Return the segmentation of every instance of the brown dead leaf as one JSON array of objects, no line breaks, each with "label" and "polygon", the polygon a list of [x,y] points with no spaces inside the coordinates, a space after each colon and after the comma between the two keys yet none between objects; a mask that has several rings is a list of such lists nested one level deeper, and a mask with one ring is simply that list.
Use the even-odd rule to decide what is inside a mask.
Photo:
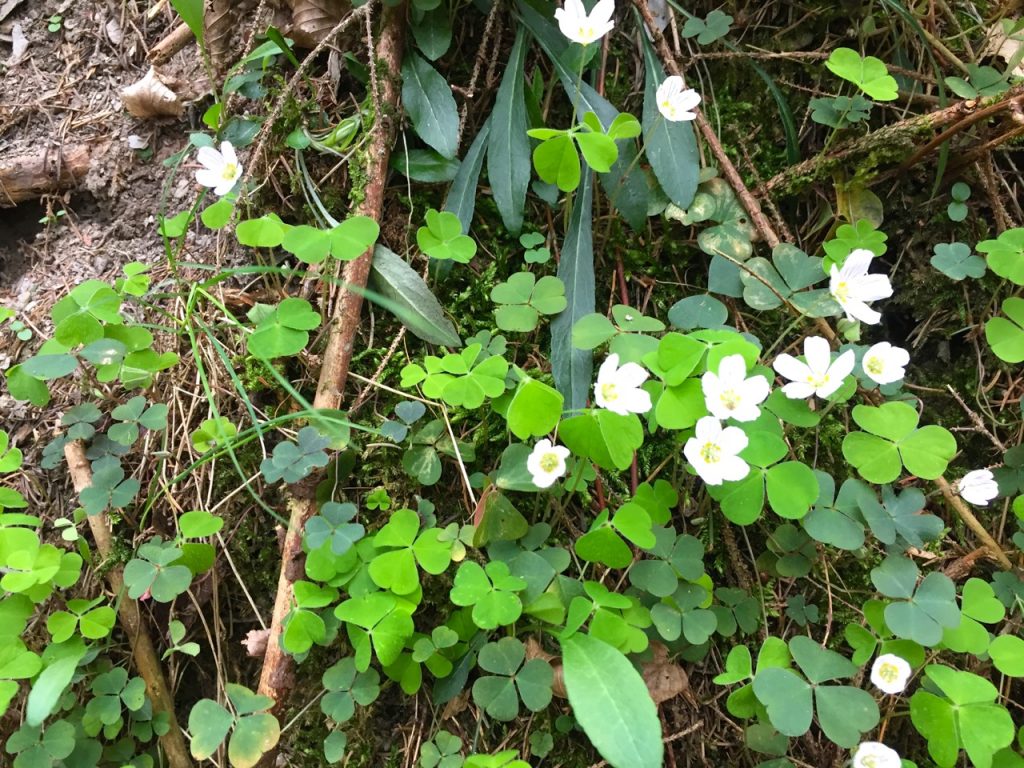
[{"label": "brown dead leaf", "polygon": [[287,0],[292,10],[292,21],[289,33],[299,47],[314,48],[323,38],[351,9],[351,3],[346,0]]},{"label": "brown dead leaf", "polygon": [[29,42],[24,32],[20,22],[15,22],[11,30],[12,46],[12,52],[11,56],[8,60],[7,65],[12,66],[18,64],[23,57],[29,46]]},{"label": "brown dead leaf", "polygon": [[123,89],[120,94],[122,101],[129,113],[138,118],[150,118],[171,116],[178,117],[183,113],[184,105],[174,89],[180,85],[174,78],[161,76],[153,66],[145,76],[137,82]]},{"label": "brown dead leaf", "polygon": [[653,656],[652,660],[644,663],[641,673],[652,698],[658,705],[677,696],[682,695],[688,700],[692,700],[688,677],[685,671],[681,666],[669,660],[666,646],[656,642],[651,644]]},{"label": "brown dead leaf", "polygon": [[1014,77],[1024,77],[1024,64],[1021,60],[1021,49],[1024,45],[1024,32],[1018,32],[1013,35],[1007,34],[1017,25],[1018,19],[1003,18],[993,23],[986,33],[985,46],[983,50],[984,54],[998,57],[1009,63],[1016,59],[1017,63],[1011,73]]},{"label": "brown dead leaf", "polygon": [[[669,660],[667,648],[662,644],[655,642],[651,644],[652,658],[641,666],[641,674],[656,705],[681,695],[689,701],[694,701],[689,684],[688,676],[681,666]],[[533,636],[526,640],[526,660],[539,658],[551,663],[554,673],[552,687],[553,695],[562,698],[567,698],[563,668],[560,658],[545,651]]]},{"label": "brown dead leaf", "polygon": [[204,19],[205,33],[205,39],[214,68],[219,72],[224,71],[230,52],[231,35],[236,17],[233,0],[212,0]]}]

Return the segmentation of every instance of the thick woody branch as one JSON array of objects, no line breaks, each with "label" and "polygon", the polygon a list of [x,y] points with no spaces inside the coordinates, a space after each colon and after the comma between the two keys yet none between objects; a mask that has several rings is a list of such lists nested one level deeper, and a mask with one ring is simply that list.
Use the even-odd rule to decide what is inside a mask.
[{"label": "thick woody branch", "polygon": [[[144,681],[155,713],[163,712],[168,715],[170,728],[159,740],[171,768],[190,768],[193,764],[175,713],[173,699],[152,641],[140,614],[137,601],[129,599],[125,593],[122,566],[116,563],[107,570],[106,577],[109,587],[117,597],[119,623],[129,640],[136,669]],[[92,485],[92,471],[82,441],[73,441],[65,446],[65,454],[75,489],[79,493]],[[110,558],[114,550],[114,543],[108,516],[104,514],[88,516],[88,522],[98,551],[104,560]]]},{"label": "thick woody branch", "polygon": [[[400,92],[399,76],[406,23],[406,7],[404,2],[394,7],[385,7],[380,36],[375,53],[377,70],[380,75],[378,112],[367,156],[366,176],[368,180],[363,200],[353,213],[380,220],[391,149],[394,143],[395,122]],[[283,544],[282,561],[270,632],[258,692],[271,697],[280,708],[294,685],[293,662],[280,645],[282,624],[293,604],[293,582],[303,576],[302,532],[306,521],[316,512],[315,489],[318,477],[314,475],[295,487],[289,506],[289,523]],[[344,285],[335,304],[314,403],[315,408],[336,409],[341,405],[357,332],[359,328],[363,299],[361,290],[367,283],[373,256],[371,249],[357,259],[346,264],[343,273]]]}]

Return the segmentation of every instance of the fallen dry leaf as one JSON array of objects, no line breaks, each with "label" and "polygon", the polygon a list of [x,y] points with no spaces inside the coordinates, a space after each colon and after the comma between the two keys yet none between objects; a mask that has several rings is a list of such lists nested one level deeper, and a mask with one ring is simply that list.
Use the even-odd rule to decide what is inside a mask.
[{"label": "fallen dry leaf", "polygon": [[1021,49],[1024,45],[1024,32],[1019,31],[1013,35],[1008,34],[1017,24],[1019,20],[1004,18],[995,22],[988,30],[986,34],[984,53],[1001,58],[1008,63],[1016,62],[1011,74],[1017,77],[1024,77],[1024,64],[1021,60]]},{"label": "fallen dry leaf", "polygon": [[162,78],[153,66],[145,76],[137,82],[123,89],[120,94],[122,101],[129,113],[138,118],[148,118],[172,116],[177,117],[182,115],[184,107],[178,95],[171,87],[178,84],[171,78]]},{"label": "fallen dry leaf", "polygon": [[15,22],[11,30],[12,44],[12,54],[7,63],[9,67],[20,62],[28,48],[29,42],[24,32],[20,22]]},{"label": "fallen dry leaf", "polygon": [[300,47],[314,48],[323,38],[342,18],[351,8],[351,4],[345,0],[287,0],[292,10],[292,20],[289,34]]}]

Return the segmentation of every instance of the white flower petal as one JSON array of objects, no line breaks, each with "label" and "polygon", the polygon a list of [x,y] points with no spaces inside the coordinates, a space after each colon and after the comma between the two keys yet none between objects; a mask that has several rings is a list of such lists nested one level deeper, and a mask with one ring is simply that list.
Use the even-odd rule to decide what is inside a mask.
[{"label": "white flower petal", "polygon": [[724,453],[732,455],[736,455],[743,451],[749,444],[749,439],[744,431],[736,427],[726,427],[721,433],[716,441]]},{"label": "white flower petal", "polygon": [[750,467],[744,460],[737,456],[730,456],[722,459],[719,463],[719,471],[721,476],[724,481],[738,481],[744,479],[749,473]]},{"label": "white flower petal", "polygon": [[782,386],[782,393],[789,399],[807,399],[814,395],[815,389],[812,385],[806,382],[794,382]]},{"label": "white flower petal", "polygon": [[716,441],[723,430],[719,420],[710,416],[699,418],[695,426],[695,435],[697,440],[702,444],[710,441]]},{"label": "white flower petal", "polygon": [[882,654],[876,658],[872,666],[870,677],[872,683],[886,694],[897,694],[904,691],[913,671],[909,663],[902,658],[894,654]]},{"label": "white flower petal", "polygon": [[851,299],[845,302],[840,302],[849,320],[858,320],[866,324],[873,325],[878,324],[881,319],[881,314],[862,302]]},{"label": "white flower petal", "polygon": [[968,502],[977,506],[986,506],[999,495],[999,489],[992,472],[986,469],[969,471],[957,484],[958,494]]},{"label": "white flower petal", "polygon": [[893,290],[891,283],[887,275],[881,274],[870,274],[861,277],[851,283],[851,298],[858,301],[867,302],[888,298],[892,296]]},{"label": "white flower petal", "polygon": [[784,377],[795,382],[805,382],[807,378],[812,372],[809,366],[790,355],[785,353],[778,356],[773,363],[774,370]]},{"label": "white flower petal", "polygon": [[831,348],[828,341],[822,337],[815,336],[806,338],[804,342],[804,351],[807,364],[813,373],[820,374],[828,370],[831,360]]},{"label": "white flower petal", "polygon": [[648,392],[642,389],[637,388],[624,391],[620,397],[625,413],[646,414],[652,407],[652,403],[651,398]]},{"label": "white flower petal", "polygon": [[853,768],[901,768],[902,762],[898,753],[880,742],[864,742],[859,745],[854,755],[852,763]]},{"label": "white flower petal", "polygon": [[646,381],[650,375],[648,371],[636,363],[629,362],[619,368],[616,375],[616,383],[620,386],[630,388],[634,388],[638,387]]},{"label": "white flower petal", "polygon": [[210,188],[215,188],[223,182],[220,172],[207,168],[203,168],[195,171],[195,180],[202,186]]},{"label": "white flower petal", "polygon": [[208,146],[199,147],[197,154],[197,159],[200,164],[209,169],[220,172],[226,164],[222,155],[215,148]]},{"label": "white flower petal", "polygon": [[611,19],[615,11],[615,5],[614,0],[599,0],[593,9],[589,16],[590,21],[597,27],[601,27],[607,25],[609,30],[612,26]]},{"label": "white flower petal", "polygon": [[222,142],[220,152],[225,164],[238,164],[238,160],[236,152],[232,144],[228,141]]}]

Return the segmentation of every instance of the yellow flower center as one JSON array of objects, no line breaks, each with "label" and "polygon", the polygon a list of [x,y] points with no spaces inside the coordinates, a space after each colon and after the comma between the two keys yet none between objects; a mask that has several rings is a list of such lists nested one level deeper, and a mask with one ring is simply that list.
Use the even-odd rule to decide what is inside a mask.
[{"label": "yellow flower center", "polygon": [[578,29],[578,35],[582,44],[588,44],[594,40],[595,36],[595,30],[594,26],[581,23]]},{"label": "yellow flower center", "polygon": [[221,176],[226,182],[234,179],[238,176],[238,166],[234,163],[226,163],[222,169]]},{"label": "yellow flower center", "polygon": [[884,372],[885,366],[884,361],[878,356],[873,356],[865,360],[865,367],[869,373],[876,375],[880,375]]},{"label": "yellow flower center", "polygon": [[863,757],[859,761],[861,768],[880,768],[880,763],[875,755],[871,755]]},{"label": "yellow flower center", "polygon": [[840,281],[832,291],[833,295],[839,303],[846,303],[849,299],[849,292],[850,290],[848,282],[844,281]]},{"label": "yellow flower center", "polygon": [[558,454],[551,452],[547,452],[542,455],[539,462],[539,465],[542,471],[549,474],[556,471],[560,462]]},{"label": "yellow flower center", "polygon": [[601,385],[601,392],[603,399],[607,402],[613,402],[619,398],[619,394],[617,390],[617,385],[614,383],[605,383]]},{"label": "yellow flower center", "polygon": [[881,679],[888,683],[894,683],[899,679],[900,671],[896,665],[889,663],[884,663],[879,666],[878,675]]},{"label": "yellow flower center", "polygon": [[732,389],[724,390],[720,395],[720,401],[726,409],[731,411],[736,409],[740,405],[741,397]]},{"label": "yellow flower center", "polygon": [[807,376],[806,382],[816,389],[820,388],[830,382],[830,375],[826,373],[820,376],[817,376],[813,374]]},{"label": "yellow flower center", "polygon": [[721,459],[721,449],[719,445],[710,441],[704,444],[700,450],[700,455],[703,461],[708,464],[718,463]]}]

